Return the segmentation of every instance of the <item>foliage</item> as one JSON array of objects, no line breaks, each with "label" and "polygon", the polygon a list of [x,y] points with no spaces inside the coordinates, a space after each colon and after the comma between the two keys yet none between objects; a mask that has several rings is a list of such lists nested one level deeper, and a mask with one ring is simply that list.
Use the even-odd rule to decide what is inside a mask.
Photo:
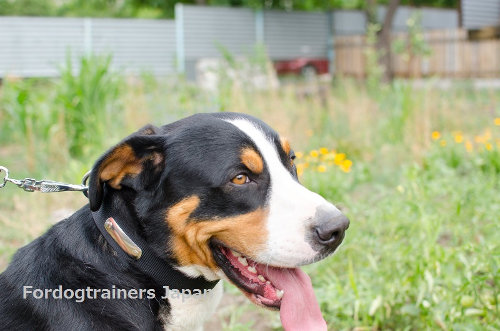
[{"label": "foliage", "polygon": [[377,47],[377,41],[378,33],[380,30],[380,24],[369,23],[367,29],[366,40],[367,46],[365,51],[366,59],[367,85],[371,88],[377,88],[381,83],[384,70],[380,64],[380,52]]},{"label": "foliage", "polygon": [[[100,17],[127,17],[150,18],[174,18],[175,3],[195,4],[200,3],[215,6],[228,6],[273,9],[316,11],[320,10],[343,9],[365,9],[367,1],[357,0],[238,0],[184,0],[180,1],[174,0],[105,0],[67,0],[63,1],[49,0],[0,0],[0,15],[57,16]],[[402,0],[401,5],[458,8],[458,0]],[[377,4],[386,5],[389,0],[379,0]]]},{"label": "foliage", "polygon": [[118,108],[117,101],[119,99],[121,83],[117,75],[110,71],[111,56],[103,57],[94,56],[82,57],[76,74],[70,57],[68,54],[66,65],[61,71],[61,78],[56,99],[61,108],[69,151],[71,156],[80,157],[87,155],[83,147],[88,144],[92,146],[96,145],[105,137],[122,125],[120,118],[116,116]]},{"label": "foliage", "polygon": [[398,54],[402,54],[404,59],[407,61],[411,61],[411,59],[417,56],[426,56],[430,55],[431,51],[429,44],[424,40],[423,31],[422,27],[421,22],[422,17],[421,12],[414,12],[411,16],[407,21],[406,24],[408,28],[407,36],[406,40],[402,39],[398,39],[394,41],[392,45],[394,52]]},{"label": "foliage", "polygon": [[[106,60],[87,59],[95,68],[86,67],[82,73],[54,81],[23,81],[7,80],[0,90],[1,159],[4,165],[16,164],[12,176],[26,173],[25,162],[19,162],[19,153],[26,147],[29,132],[23,129],[23,123],[32,122],[34,142],[46,155],[38,155],[36,168],[44,177],[59,180],[65,178],[77,181],[99,154],[121,137],[149,122],[161,124],[198,112],[218,110],[221,106],[259,116],[290,139],[296,153],[301,182],[341,207],[352,221],[344,243],[334,256],[306,268],[312,279],[329,329],[386,330],[405,329],[494,330],[500,328],[500,261],[499,226],[500,204],[497,193],[500,189],[500,106],[500,92],[473,90],[469,86],[457,84],[446,90],[439,90],[431,85],[417,89],[405,82],[397,81],[382,88],[364,86],[348,80],[337,81],[334,85],[287,85],[275,91],[255,91],[242,84],[233,86],[232,93],[207,92],[179,79],[157,80],[149,76],[124,80],[105,69]],[[3,268],[16,248],[43,232],[50,224],[51,214],[63,205],[78,208],[83,202],[76,193],[55,196],[30,195],[8,188],[1,192],[0,207],[0,261]],[[259,322],[273,328],[279,321],[278,315],[241,304],[243,298],[239,298],[232,309],[220,309],[227,318],[222,324],[229,330],[245,330]],[[94,129],[98,118],[113,128],[100,133]],[[76,139],[73,127],[83,126],[83,118],[89,123]],[[70,140],[81,153],[70,152]],[[264,316],[252,322],[247,316]],[[65,104],[74,114],[66,114]],[[76,112],[84,112],[85,116],[78,118]],[[239,295],[237,290],[230,290],[231,295]],[[95,139],[86,135],[96,133]]]}]

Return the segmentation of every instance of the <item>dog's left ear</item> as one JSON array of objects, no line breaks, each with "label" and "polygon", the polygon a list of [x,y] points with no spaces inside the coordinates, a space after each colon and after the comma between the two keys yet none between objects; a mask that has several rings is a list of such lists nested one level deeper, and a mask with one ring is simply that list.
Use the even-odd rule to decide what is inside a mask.
[{"label": "dog's left ear", "polygon": [[149,174],[159,173],[163,167],[164,159],[164,153],[165,135],[159,135],[159,129],[153,126],[149,125],[125,139],[102,156],[95,164],[90,174],[89,183],[88,196],[91,210],[95,211],[99,209],[103,200],[104,184],[108,185],[112,188],[118,190],[122,188],[122,184],[126,183],[127,186],[142,185],[134,180],[147,168]]}]

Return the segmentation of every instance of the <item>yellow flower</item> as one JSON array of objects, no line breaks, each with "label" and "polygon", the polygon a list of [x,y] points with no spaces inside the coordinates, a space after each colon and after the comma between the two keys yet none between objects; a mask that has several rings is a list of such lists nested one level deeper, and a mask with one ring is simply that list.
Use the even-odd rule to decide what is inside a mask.
[{"label": "yellow flower", "polygon": [[473,144],[468,140],[467,142],[466,140],[465,147],[467,151],[468,152],[472,152],[473,148]]},{"label": "yellow flower", "polygon": [[304,174],[305,164],[299,163],[301,164],[297,164],[296,166],[297,168],[297,172],[298,176],[302,176],[303,172]]},{"label": "yellow flower", "polygon": [[352,161],[347,159],[343,161],[342,164],[346,169],[350,169],[351,168],[353,163],[352,162]]},{"label": "yellow flower", "polygon": [[303,157],[303,153],[301,152],[296,152],[295,155],[297,159],[301,159]]},{"label": "yellow flower", "polygon": [[348,163],[343,162],[343,163],[339,165],[339,167],[342,171],[347,173],[350,172],[351,168],[352,162],[350,164]]},{"label": "yellow flower", "polygon": [[446,146],[446,140],[441,140],[440,143],[441,146],[444,147]]},{"label": "yellow flower", "polygon": [[461,132],[457,132],[456,134],[455,132],[454,139],[456,143],[462,143],[464,139],[464,138]]},{"label": "yellow flower", "polygon": [[486,142],[485,147],[488,151],[491,151],[493,147],[491,143],[487,143]]},{"label": "yellow flower", "polygon": [[339,153],[337,154],[336,154],[334,158],[334,162],[336,165],[340,165],[345,159],[346,157],[345,153]]},{"label": "yellow flower", "polygon": [[321,147],[319,151],[320,154],[324,155],[328,154],[328,149],[324,147]]},{"label": "yellow flower", "polygon": [[316,158],[320,155],[319,154],[317,150],[311,150],[309,154],[310,154],[311,157]]},{"label": "yellow flower", "polygon": [[496,126],[500,126],[500,117],[494,119],[494,123]]},{"label": "yellow flower", "polygon": [[486,141],[490,140],[492,138],[492,134],[490,129],[489,128],[485,130],[484,137]]},{"label": "yellow flower", "polygon": [[326,172],[327,169],[325,165],[322,164],[318,166],[317,169],[318,172],[322,173]]},{"label": "yellow flower", "polygon": [[436,131],[433,131],[431,135],[432,139],[434,140],[438,140],[441,136],[440,132]]},{"label": "yellow flower", "polygon": [[486,141],[486,139],[482,136],[478,135],[480,136],[475,136],[475,142],[478,143],[485,143]]}]

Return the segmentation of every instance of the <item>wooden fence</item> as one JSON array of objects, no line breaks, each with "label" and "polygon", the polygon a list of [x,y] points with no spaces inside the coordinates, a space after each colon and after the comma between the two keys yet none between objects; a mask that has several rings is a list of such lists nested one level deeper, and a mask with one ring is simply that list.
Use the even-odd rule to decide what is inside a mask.
[{"label": "wooden fence", "polygon": [[[468,40],[466,30],[461,29],[453,30],[437,30],[424,32],[423,37],[430,49],[430,54],[426,56],[409,56],[410,51],[405,54],[398,54],[392,53],[393,72],[396,77],[425,77],[432,76],[456,78],[489,77],[500,77],[500,40]],[[335,70],[337,74],[362,78],[366,76],[367,70],[367,62],[366,55],[368,47],[365,36],[340,36],[335,38]],[[405,34],[393,34],[393,40],[404,39],[409,37]]]}]

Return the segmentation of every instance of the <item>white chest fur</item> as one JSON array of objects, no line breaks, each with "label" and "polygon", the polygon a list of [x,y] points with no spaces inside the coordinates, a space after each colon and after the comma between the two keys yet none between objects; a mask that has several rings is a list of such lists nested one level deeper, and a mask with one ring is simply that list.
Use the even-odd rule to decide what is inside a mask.
[{"label": "white chest fur", "polygon": [[165,325],[164,329],[170,331],[202,331],[204,323],[208,320],[215,311],[223,295],[223,285],[221,280],[210,292],[202,295],[192,296],[188,298],[182,297],[169,297],[170,307],[170,314],[162,313],[160,308],[160,315]]}]

